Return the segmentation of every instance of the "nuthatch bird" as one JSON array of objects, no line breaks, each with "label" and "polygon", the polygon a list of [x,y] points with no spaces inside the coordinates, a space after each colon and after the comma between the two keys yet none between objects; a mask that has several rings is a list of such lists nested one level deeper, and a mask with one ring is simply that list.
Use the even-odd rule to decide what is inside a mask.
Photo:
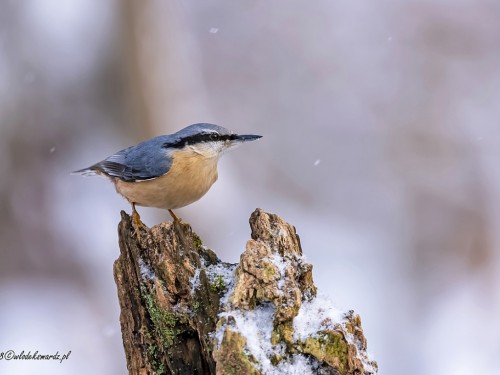
[{"label": "nuthatch bird", "polygon": [[212,124],[198,123],[189,126],[173,134],[158,136],[113,154],[104,160],[84,169],[73,172],[88,175],[97,174],[107,176],[114,184],[117,191],[132,204],[132,220],[138,236],[141,225],[140,217],[135,208],[135,205],[167,209],[175,221],[178,219],[172,210],[186,206],[200,199],[210,188],[218,178],[217,165],[219,159],[224,152],[245,142],[260,139],[260,135],[236,135],[223,127]]}]

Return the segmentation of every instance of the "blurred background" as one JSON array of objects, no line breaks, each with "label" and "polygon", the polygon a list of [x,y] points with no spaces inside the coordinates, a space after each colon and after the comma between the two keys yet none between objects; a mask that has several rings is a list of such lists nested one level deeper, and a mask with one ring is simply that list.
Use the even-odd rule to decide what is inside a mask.
[{"label": "blurred background", "polygon": [[[369,349],[384,375],[415,374],[497,374],[500,349],[500,230],[500,174],[497,167],[500,156],[500,2],[492,0],[396,0],[238,1],[207,0],[203,1],[0,0],[0,350],[72,353],[66,362],[0,361],[0,374],[126,374],[126,367],[119,324],[119,308],[111,266],[119,253],[116,233],[121,209],[131,212],[128,204],[105,179],[73,176],[68,172],[91,165],[114,152],[156,135],[170,133],[194,122],[213,122],[237,132],[262,134],[265,138],[225,155],[220,164],[219,180],[202,200],[177,212],[224,261],[237,262],[250,235],[248,216],[257,206],[279,215],[296,226],[320,291],[330,296],[341,309],[353,309],[361,315]],[[143,220],[149,226],[171,218],[165,211],[139,207]]]}]

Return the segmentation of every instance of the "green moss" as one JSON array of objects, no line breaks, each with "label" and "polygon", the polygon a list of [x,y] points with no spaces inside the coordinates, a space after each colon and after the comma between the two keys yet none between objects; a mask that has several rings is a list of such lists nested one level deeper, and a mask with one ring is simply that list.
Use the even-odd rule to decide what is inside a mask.
[{"label": "green moss", "polygon": [[203,247],[203,243],[201,239],[198,235],[193,232],[192,234],[193,242],[194,247],[198,250],[202,249]]},{"label": "green moss", "polygon": [[273,345],[277,345],[280,341],[280,336],[278,332],[274,329],[271,334],[271,344]]},{"label": "green moss", "polygon": [[273,366],[277,366],[281,361],[283,359],[281,355],[277,353],[276,353],[271,356],[271,364],[272,362]]},{"label": "green moss", "polygon": [[361,320],[360,315],[356,314],[357,315],[353,315],[352,319],[347,321],[345,324],[347,331],[352,334],[355,332],[356,328],[361,328]]},{"label": "green moss", "polygon": [[176,336],[176,330],[175,328],[179,318],[173,313],[165,310],[157,306],[154,296],[149,292],[145,286],[141,286],[141,293],[153,326],[153,332],[163,347],[167,349],[171,347]]},{"label": "green moss", "polygon": [[226,285],[222,276],[223,275],[217,275],[214,280],[214,281],[210,283],[210,288],[213,292],[217,293],[221,293],[222,292],[226,289]]},{"label": "green moss", "polygon": [[197,313],[199,311],[202,304],[201,303],[197,298],[196,301],[195,299],[192,305],[193,311],[193,312]]},{"label": "green moss", "polygon": [[292,351],[293,347],[293,335],[294,331],[293,326],[293,321],[286,321],[288,322],[283,322],[275,325],[271,335],[271,344],[276,345],[281,342],[286,343],[288,351]]},{"label": "green moss", "polygon": [[231,374],[236,375],[260,375],[260,373],[252,364],[251,360],[244,352],[244,348],[246,344],[246,340],[239,332],[232,331],[228,326],[225,331],[221,345],[216,355],[217,366],[224,370],[222,373],[227,375]]},{"label": "green moss", "polygon": [[147,344],[147,352],[151,366],[155,374],[159,375],[163,375],[165,372],[164,364],[161,361],[161,352],[158,348],[154,343],[154,341],[149,333],[145,333],[145,337]]},{"label": "green moss", "polygon": [[271,263],[265,263],[263,264],[264,270],[263,268],[264,277],[264,281],[271,281],[275,279],[276,277],[276,270],[277,272],[276,266],[275,266]]},{"label": "green moss", "polygon": [[341,333],[333,331],[320,331],[316,337],[308,337],[305,342],[299,344],[303,352],[310,354],[319,360],[327,363],[331,366],[337,369],[340,375],[348,374],[348,345]]}]

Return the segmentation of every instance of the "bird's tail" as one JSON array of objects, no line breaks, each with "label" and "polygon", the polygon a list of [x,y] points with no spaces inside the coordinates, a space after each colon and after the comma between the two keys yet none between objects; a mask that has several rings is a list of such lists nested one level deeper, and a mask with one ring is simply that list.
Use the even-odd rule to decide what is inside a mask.
[{"label": "bird's tail", "polygon": [[69,174],[73,175],[79,175],[88,176],[92,176],[97,174],[95,170],[91,167],[87,168],[86,168],[79,170],[74,171]]}]

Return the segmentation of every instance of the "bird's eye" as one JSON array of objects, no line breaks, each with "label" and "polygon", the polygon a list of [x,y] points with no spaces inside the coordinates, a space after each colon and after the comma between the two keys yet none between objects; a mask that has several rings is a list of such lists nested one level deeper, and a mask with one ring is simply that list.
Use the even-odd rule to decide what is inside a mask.
[{"label": "bird's eye", "polygon": [[215,141],[219,139],[219,135],[215,133],[211,133],[213,134],[210,134],[209,138],[211,139],[209,140]]}]

